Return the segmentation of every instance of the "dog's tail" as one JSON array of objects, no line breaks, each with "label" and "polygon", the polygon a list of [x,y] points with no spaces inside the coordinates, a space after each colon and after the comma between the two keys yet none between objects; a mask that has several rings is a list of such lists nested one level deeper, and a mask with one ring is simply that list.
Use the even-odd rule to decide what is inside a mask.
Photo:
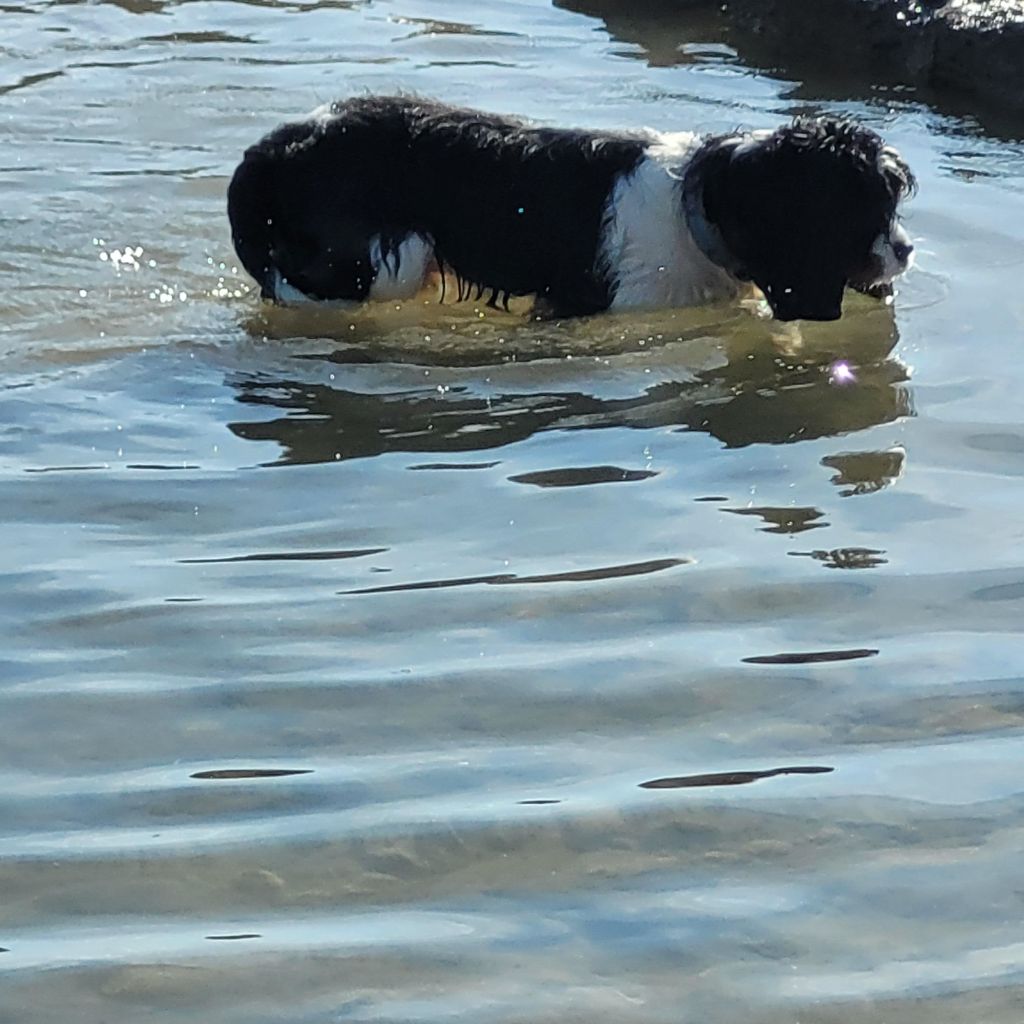
[{"label": "dog's tail", "polygon": [[244,268],[260,284],[262,298],[273,298],[276,277],[272,255],[274,243],[275,193],[275,181],[273,161],[256,146],[248,150],[233,176],[229,186],[227,206],[233,245]]}]

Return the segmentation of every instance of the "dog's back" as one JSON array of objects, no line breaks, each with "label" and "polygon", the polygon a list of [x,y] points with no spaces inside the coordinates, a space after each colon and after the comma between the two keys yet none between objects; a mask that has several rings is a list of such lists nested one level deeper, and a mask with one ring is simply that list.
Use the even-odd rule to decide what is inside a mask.
[{"label": "dog's back", "polygon": [[397,280],[405,255],[422,262],[420,249],[427,244],[441,268],[452,272],[462,293],[474,285],[497,296],[539,294],[551,303],[577,312],[607,308],[610,290],[595,264],[608,198],[618,177],[635,169],[648,145],[644,137],[532,127],[520,121],[407,97],[364,97],[322,108],[305,121],[281,126],[248,150],[229,187],[228,207],[235,247],[243,264],[269,298],[280,296],[281,279],[311,298],[363,300]]}]

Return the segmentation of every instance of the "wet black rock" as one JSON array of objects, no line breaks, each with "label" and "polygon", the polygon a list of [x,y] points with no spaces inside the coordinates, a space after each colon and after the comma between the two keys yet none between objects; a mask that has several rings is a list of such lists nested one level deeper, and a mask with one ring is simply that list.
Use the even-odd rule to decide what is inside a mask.
[{"label": "wet black rock", "polygon": [[723,10],[728,20],[742,33],[755,34],[787,56],[798,54],[808,61],[877,74],[883,81],[948,90],[1024,112],[1024,0],[950,0],[944,3],[933,0],[728,0]]}]

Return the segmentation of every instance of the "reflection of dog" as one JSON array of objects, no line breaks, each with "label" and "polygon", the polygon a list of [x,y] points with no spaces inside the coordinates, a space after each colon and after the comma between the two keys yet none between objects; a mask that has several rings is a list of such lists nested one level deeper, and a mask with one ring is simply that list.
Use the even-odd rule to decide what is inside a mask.
[{"label": "reflection of dog", "polygon": [[837,320],[845,286],[878,292],[908,266],[913,247],[896,218],[897,202],[914,188],[913,174],[897,153],[867,128],[830,118],[800,118],[775,130],[703,138],[687,133],[619,133],[554,129],[411,97],[364,97],[322,107],[304,120],[280,126],[248,150],[229,187],[228,207],[235,250],[265,297],[277,301],[401,299],[415,295],[435,269],[456,279],[460,298],[487,292],[491,303],[534,294],[541,309],[561,316],[619,309],[685,306],[735,296],[747,280],[761,288],[777,319]]}]

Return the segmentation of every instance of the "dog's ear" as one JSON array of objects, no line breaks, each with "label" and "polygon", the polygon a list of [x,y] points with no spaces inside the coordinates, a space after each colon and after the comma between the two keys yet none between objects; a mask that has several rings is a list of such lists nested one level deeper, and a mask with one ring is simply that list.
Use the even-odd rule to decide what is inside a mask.
[{"label": "dog's ear", "polygon": [[273,163],[256,147],[251,147],[234,173],[228,189],[228,209],[233,245],[245,269],[259,283],[263,298],[273,297],[272,271],[273,263],[271,253],[274,242],[274,227],[276,184]]},{"label": "dog's ear", "polygon": [[702,198],[706,216],[715,223],[719,223],[727,206],[730,189],[730,166],[734,155],[741,146],[741,139],[733,137],[714,141],[700,157],[700,170],[703,181]]},{"label": "dog's ear", "polygon": [[683,177],[683,201],[688,224],[694,239],[705,256],[740,280],[750,280],[750,274],[723,236],[723,226],[730,222],[730,211],[736,204],[736,186],[733,161],[744,148],[744,139],[738,135],[709,140],[692,160]]},{"label": "dog's ear", "polygon": [[897,150],[890,146],[884,146],[879,156],[879,168],[895,203],[914,194],[917,189],[916,179],[909,167]]}]

